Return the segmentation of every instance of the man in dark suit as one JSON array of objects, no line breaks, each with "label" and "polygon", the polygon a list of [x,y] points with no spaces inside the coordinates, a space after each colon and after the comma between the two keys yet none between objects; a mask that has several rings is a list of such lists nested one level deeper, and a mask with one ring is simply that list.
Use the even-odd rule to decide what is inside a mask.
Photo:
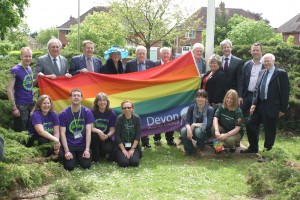
[{"label": "man in dark suit", "polygon": [[202,77],[206,72],[206,63],[203,57],[204,49],[204,45],[200,43],[195,43],[192,48],[193,57],[194,57],[199,73],[201,76]]},{"label": "man in dark suit", "polygon": [[89,72],[93,72],[100,73],[100,70],[102,66],[102,64],[101,60],[93,56],[94,50],[94,44],[93,42],[89,40],[85,40],[84,42],[83,40],[83,54],[81,55],[76,56],[72,57],[71,61],[70,62],[70,67],[69,72],[73,75],[79,74],[81,72],[85,73]]},{"label": "man in dark suit", "polygon": [[[265,69],[261,70],[259,74],[256,86],[254,93],[252,104],[250,110],[250,118],[246,124],[247,134],[250,146],[245,150],[241,150],[241,153],[257,153],[259,148],[258,144],[259,138],[258,132],[257,130],[261,123],[263,123],[265,134],[265,138],[264,147],[267,151],[271,150],[273,146],[275,141],[276,131],[276,122],[278,118],[283,116],[287,112],[288,106],[290,86],[287,73],[283,70],[278,68],[274,66],[275,60],[275,55],[268,53],[263,56],[262,60],[263,60]],[[264,157],[258,160],[261,162],[265,161]]]},{"label": "man in dark suit", "polygon": [[36,63],[36,67],[34,73],[34,85],[37,85],[37,78],[38,76],[45,77],[52,79],[56,79],[56,77],[60,76],[64,76],[68,78],[72,78],[72,75],[68,73],[67,68],[67,59],[59,54],[62,47],[60,40],[53,38],[54,39],[50,39],[47,45],[48,47],[48,53],[38,58]]},{"label": "man in dark suit", "polygon": [[[128,73],[146,70],[150,68],[155,67],[155,63],[152,61],[147,59],[147,49],[143,46],[137,46],[135,53],[136,53],[136,59],[131,60],[126,63],[125,68],[125,72],[123,73]],[[141,136],[142,146],[151,148],[150,147],[152,146],[149,143],[149,137],[147,136],[143,136],[142,138]]]},{"label": "man in dark suit", "polygon": [[232,48],[232,43],[230,40],[226,39],[220,43],[221,50],[223,54],[222,59],[222,67],[224,74],[225,72],[226,80],[226,86],[227,90],[232,89],[236,90],[237,92],[237,86],[239,82],[240,77],[242,72],[243,65],[243,61],[239,58],[231,54]]},{"label": "man in dark suit", "polygon": [[[155,66],[159,66],[169,62],[171,59],[172,54],[170,48],[166,47],[162,47],[160,50],[161,59],[155,62]],[[167,144],[171,146],[177,146],[175,142],[174,141],[174,131],[169,131],[165,133],[165,137],[167,141]],[[159,145],[161,144],[160,139],[161,141],[161,134],[159,133],[154,135],[154,144]]]},{"label": "man in dark suit", "polygon": [[259,43],[254,43],[251,47],[251,54],[253,58],[252,60],[247,61],[244,65],[242,70],[242,74],[240,78],[240,81],[238,85],[239,105],[243,112],[243,114],[245,117],[248,113],[252,103],[253,95],[253,94],[258,77],[259,71],[263,69],[264,67],[261,59],[262,57],[263,52],[263,48],[261,44]]}]

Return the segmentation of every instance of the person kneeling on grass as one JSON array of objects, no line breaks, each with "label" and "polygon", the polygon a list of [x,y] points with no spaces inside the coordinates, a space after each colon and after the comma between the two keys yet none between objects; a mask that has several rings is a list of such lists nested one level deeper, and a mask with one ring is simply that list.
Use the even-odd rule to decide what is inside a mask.
[{"label": "person kneeling on grass", "polygon": [[59,117],[60,123],[60,129],[61,139],[64,151],[64,157],[63,161],[65,169],[70,171],[74,169],[78,162],[83,169],[90,168],[91,164],[90,149],[91,135],[92,125],[94,121],[94,118],[91,110],[81,105],[82,98],[83,98],[81,89],[72,89],[70,96],[71,102],[72,104],[60,113]]},{"label": "person kneeling on grass", "polygon": [[225,147],[229,147],[231,153],[235,152],[236,148],[236,143],[240,142],[242,138],[243,134],[241,130],[241,128],[243,121],[243,116],[242,111],[238,106],[238,95],[236,91],[232,89],[226,93],[226,94],[223,101],[223,105],[219,105],[215,113],[215,116],[213,121],[213,125],[212,132],[216,138],[224,143],[225,143]]},{"label": "person kneeling on grass", "polygon": [[47,153],[47,157],[53,154],[54,153],[57,155],[61,146],[61,144],[59,140],[60,137],[59,132],[59,120],[57,115],[54,111],[54,109],[51,98],[47,95],[41,95],[38,99],[31,113],[28,126],[28,131],[31,137],[30,137],[28,142],[26,146],[30,147],[33,146],[35,140],[37,140],[39,145],[46,143],[53,142],[55,143],[53,148],[50,148]]},{"label": "person kneeling on grass", "polygon": [[137,167],[139,164],[139,160],[142,155],[141,149],[139,143],[141,135],[141,122],[140,117],[136,114],[134,114],[134,105],[130,100],[126,100],[121,103],[121,107],[123,111],[117,118],[115,130],[115,134],[116,138],[115,137],[116,149],[116,158],[117,162],[120,167],[124,167],[133,166]]},{"label": "person kneeling on grass", "polygon": [[186,117],[186,125],[181,130],[181,135],[184,146],[185,154],[183,154],[187,156],[192,154],[194,150],[192,139],[195,139],[197,142],[197,146],[202,150],[203,150],[205,145],[205,141],[211,134],[210,132],[214,115],[214,111],[212,107],[207,103],[208,95],[206,91],[204,90],[198,90],[195,96],[195,99],[196,103],[190,106],[188,109]]}]

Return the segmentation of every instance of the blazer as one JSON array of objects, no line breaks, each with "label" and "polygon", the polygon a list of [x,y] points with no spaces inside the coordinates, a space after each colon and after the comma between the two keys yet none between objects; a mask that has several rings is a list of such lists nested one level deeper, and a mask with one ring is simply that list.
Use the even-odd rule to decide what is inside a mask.
[{"label": "blazer", "polygon": [[[202,71],[198,73],[202,74],[205,74],[206,72],[206,63],[205,59],[201,57],[200,60],[200,61],[202,65]],[[197,64],[195,65],[197,66]],[[197,68],[198,68],[199,67],[197,67]]]},{"label": "blazer", "polygon": [[64,76],[67,72],[67,59],[64,57],[60,55],[58,55],[58,59],[60,60],[61,68],[60,72],[59,73],[58,68],[54,67],[53,62],[50,57],[49,53],[47,54],[37,58],[36,67],[34,71],[34,79],[36,79],[39,72],[41,72],[46,75],[49,75],[54,74],[57,76]]},{"label": "blazer", "polygon": [[105,74],[123,74],[124,72],[123,65],[121,61],[119,59],[118,64],[118,69],[116,69],[116,68],[112,60],[113,59],[109,59],[105,62],[107,63],[101,67],[100,72],[100,73]]},{"label": "blazer", "polygon": [[[207,80],[205,89],[208,94],[208,102],[209,102],[211,106],[213,102],[215,104],[223,102],[224,97],[226,93],[226,86],[224,83],[226,79],[225,75],[221,68],[221,66],[212,76],[212,77]],[[201,89],[203,86],[203,79],[204,79],[210,74],[211,70],[207,72],[206,73],[202,78],[201,81]]]},{"label": "blazer", "polygon": [[[288,106],[290,90],[290,85],[287,73],[283,70],[276,67],[275,66],[275,70],[270,80],[268,87],[266,105],[265,111],[266,111],[268,116],[272,118],[278,118],[279,112],[281,112],[286,113]],[[263,77],[266,72],[266,69],[264,69],[259,72],[258,81],[257,81],[253,97],[252,104],[253,105],[258,105],[260,101],[259,95],[260,93],[260,87],[262,80]]]},{"label": "blazer", "polygon": [[[86,58],[84,54],[76,56],[75,56],[71,58],[70,65],[69,73],[73,75],[79,74],[81,69],[86,68],[87,68],[86,63]],[[94,72],[99,73],[102,66],[102,64],[101,60],[93,56],[92,57],[94,68]]]},{"label": "blazer", "polygon": [[[226,86],[227,90],[232,89],[237,90],[237,88],[240,78],[242,71],[243,65],[243,61],[239,58],[235,56],[231,55],[231,57],[228,70],[227,72],[224,72],[226,77]],[[222,66],[222,70],[224,71],[224,69]]]},{"label": "blazer", "polygon": [[[134,59],[129,61],[128,61],[125,66],[125,71],[124,73],[136,72],[138,71],[137,60],[138,59]],[[156,66],[154,62],[150,60],[147,59],[145,62],[146,64],[146,70],[148,69]]]},{"label": "blazer", "polygon": [[[237,90],[239,98],[240,97],[245,97],[248,91],[248,88],[250,80],[252,67],[254,64],[252,60],[249,60],[244,64],[241,75],[238,86],[238,90]],[[262,63],[262,68],[260,69],[264,69],[264,65]]]}]

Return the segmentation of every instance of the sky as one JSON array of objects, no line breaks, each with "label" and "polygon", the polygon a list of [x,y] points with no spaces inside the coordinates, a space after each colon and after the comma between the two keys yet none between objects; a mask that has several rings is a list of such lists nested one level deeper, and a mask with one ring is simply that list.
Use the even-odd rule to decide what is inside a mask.
[{"label": "sky", "polygon": [[[84,14],[87,11],[94,6],[102,6],[107,5],[107,0],[33,0],[29,0],[30,6],[26,10],[26,21],[29,26],[31,32],[38,32],[42,29],[45,29],[59,26],[69,20],[70,16],[78,17],[78,2],[80,1],[80,15]],[[256,13],[262,13],[262,18],[269,20],[272,27],[277,28],[295,16],[300,13],[299,5],[299,0],[287,0],[283,1],[265,0],[222,0],[227,8],[241,8]],[[172,0],[177,2],[181,5],[185,5],[190,9],[197,9],[203,6],[207,7],[207,2],[210,0]],[[220,4],[221,0],[215,0],[216,8]]]}]

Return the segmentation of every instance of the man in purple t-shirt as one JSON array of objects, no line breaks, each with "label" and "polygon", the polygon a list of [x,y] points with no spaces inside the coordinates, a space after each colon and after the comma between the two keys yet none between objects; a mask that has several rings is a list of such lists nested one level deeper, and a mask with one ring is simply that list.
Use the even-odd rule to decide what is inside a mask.
[{"label": "man in purple t-shirt", "polygon": [[82,97],[82,91],[79,89],[73,89],[70,94],[71,106],[62,111],[59,116],[60,126],[61,141],[63,146],[64,152],[64,168],[69,171],[73,170],[78,162],[83,169],[90,168],[91,164],[90,151],[91,133],[92,125],[94,121],[94,118],[91,110],[81,105]]},{"label": "man in purple t-shirt", "polygon": [[12,114],[14,118],[14,122],[13,129],[18,132],[25,131],[27,130],[29,117],[31,111],[33,107],[33,77],[32,72],[30,66],[29,66],[32,60],[32,50],[28,47],[22,47],[20,57],[21,63],[13,67],[10,71],[11,76],[9,79],[7,87],[7,94],[8,98],[11,102],[12,106]]}]

